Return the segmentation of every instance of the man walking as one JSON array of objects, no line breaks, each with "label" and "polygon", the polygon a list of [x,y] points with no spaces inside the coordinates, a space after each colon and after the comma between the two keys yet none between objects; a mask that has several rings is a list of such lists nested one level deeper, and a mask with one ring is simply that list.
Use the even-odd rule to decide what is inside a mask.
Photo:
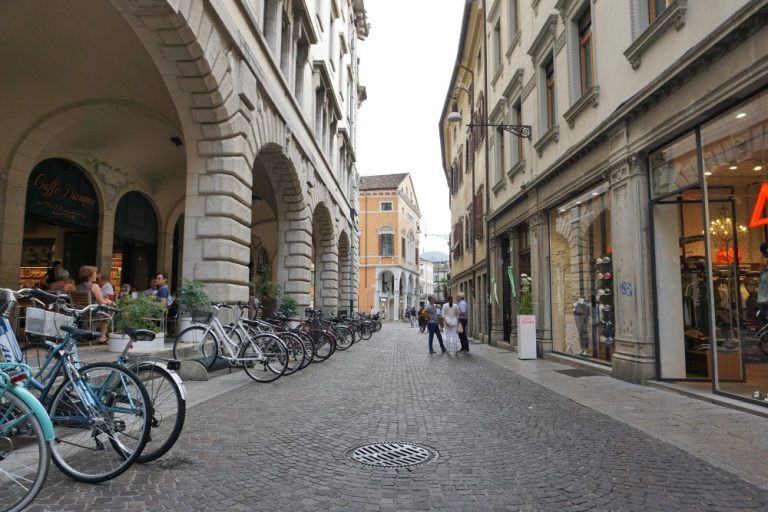
[{"label": "man walking", "polygon": [[467,334],[468,310],[468,305],[465,299],[463,292],[458,292],[456,296],[458,304],[458,316],[461,327],[459,334],[459,338],[461,346],[460,352],[469,352],[469,344]]},{"label": "man walking", "polygon": [[440,331],[440,327],[439,322],[441,318],[440,308],[437,307],[434,302],[435,301],[434,296],[430,295],[428,298],[428,304],[424,309],[428,316],[427,328],[429,333],[428,341],[430,354],[435,353],[433,349],[433,337],[436,335],[442,351],[444,354],[446,350],[444,345]]}]

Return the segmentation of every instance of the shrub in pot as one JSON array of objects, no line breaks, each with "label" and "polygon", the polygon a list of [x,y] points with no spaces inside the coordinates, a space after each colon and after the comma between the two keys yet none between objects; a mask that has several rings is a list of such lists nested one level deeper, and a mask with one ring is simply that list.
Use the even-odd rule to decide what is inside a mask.
[{"label": "shrub in pot", "polygon": [[210,310],[211,299],[204,290],[206,284],[201,281],[188,279],[184,279],[181,287],[176,290],[176,298],[174,303],[178,310],[177,328],[176,332],[179,333],[191,325],[192,323],[191,317],[194,310]]},{"label": "shrub in pot", "polygon": [[124,333],[129,329],[136,328],[152,330],[156,335],[155,340],[148,342],[137,342],[131,350],[138,352],[149,352],[162,350],[164,341],[163,325],[165,312],[165,307],[153,296],[141,294],[134,298],[125,298],[118,301],[117,306],[121,311],[116,317],[113,323],[113,331],[109,337],[109,350],[115,352],[121,352],[129,339]]}]

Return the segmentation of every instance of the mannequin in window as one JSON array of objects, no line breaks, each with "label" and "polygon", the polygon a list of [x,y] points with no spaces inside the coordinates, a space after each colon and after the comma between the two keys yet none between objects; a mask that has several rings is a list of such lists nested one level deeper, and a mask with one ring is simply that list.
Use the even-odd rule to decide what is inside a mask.
[{"label": "mannequin in window", "polygon": [[588,356],[587,347],[589,337],[588,334],[588,328],[590,317],[590,305],[584,300],[586,299],[580,297],[574,304],[573,312],[580,342],[580,350],[579,355],[584,356]]},{"label": "mannequin in window", "polygon": [[[757,295],[758,318],[763,326],[768,322],[768,267],[767,265],[760,273]],[[764,258],[768,260],[768,242],[765,242],[760,245],[760,250]]]}]

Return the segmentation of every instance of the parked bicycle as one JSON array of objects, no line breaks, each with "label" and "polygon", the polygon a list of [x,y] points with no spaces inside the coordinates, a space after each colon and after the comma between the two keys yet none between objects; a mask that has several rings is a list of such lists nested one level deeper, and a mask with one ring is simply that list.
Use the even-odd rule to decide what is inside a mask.
[{"label": "parked bicycle", "polygon": [[276,335],[264,332],[258,333],[251,333],[244,339],[233,339],[217,316],[221,309],[231,309],[232,306],[221,303],[212,304],[213,312],[193,312],[192,319],[206,325],[192,325],[178,334],[173,344],[173,357],[181,361],[194,360],[200,362],[209,370],[219,357],[235,367],[242,367],[248,376],[258,382],[271,382],[281,377],[286,371],[288,364],[288,351],[284,343]]},{"label": "parked bicycle", "polygon": [[[149,395],[136,374],[115,363],[95,363],[79,367],[72,350],[77,340],[90,341],[100,338],[102,334],[64,325],[61,329],[65,334],[60,342],[46,341],[54,355],[55,363],[43,373],[32,375],[28,382],[29,388],[46,408],[54,428],[55,440],[52,446],[52,456],[57,467],[69,477],[81,481],[95,483],[111,479],[121,474],[138,458],[149,437],[151,425],[152,411]],[[17,302],[12,290],[0,289],[4,322],[7,323],[7,315]],[[21,352],[13,330],[8,331],[8,340],[16,358]],[[23,289],[18,294],[26,297],[48,295],[44,291]],[[92,310],[111,314],[116,310],[102,305],[93,305]]]},{"label": "parked bicycle", "polygon": [[53,426],[47,413],[37,399],[25,389],[25,383],[29,378],[30,369],[18,363],[0,363],[0,489],[1,493],[0,508],[3,512],[17,512],[29,505],[43,487],[49,470],[51,455],[51,444],[55,436]]}]

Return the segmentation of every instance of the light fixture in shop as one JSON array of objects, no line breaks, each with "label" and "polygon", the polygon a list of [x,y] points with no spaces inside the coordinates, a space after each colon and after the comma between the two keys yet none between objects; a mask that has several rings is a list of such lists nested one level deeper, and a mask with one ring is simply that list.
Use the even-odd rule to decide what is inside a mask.
[{"label": "light fixture in shop", "polygon": [[593,199],[607,191],[609,186],[608,183],[604,183],[584,193],[558,208],[558,213],[563,213],[574,206],[578,206],[587,201]]},{"label": "light fixture in shop", "polygon": [[741,119],[745,117],[746,117],[747,114],[745,112],[741,112],[734,116],[738,119]]},{"label": "light fixture in shop", "polygon": [[763,166],[761,165],[757,165],[752,169],[755,171],[761,171],[763,168]]}]

